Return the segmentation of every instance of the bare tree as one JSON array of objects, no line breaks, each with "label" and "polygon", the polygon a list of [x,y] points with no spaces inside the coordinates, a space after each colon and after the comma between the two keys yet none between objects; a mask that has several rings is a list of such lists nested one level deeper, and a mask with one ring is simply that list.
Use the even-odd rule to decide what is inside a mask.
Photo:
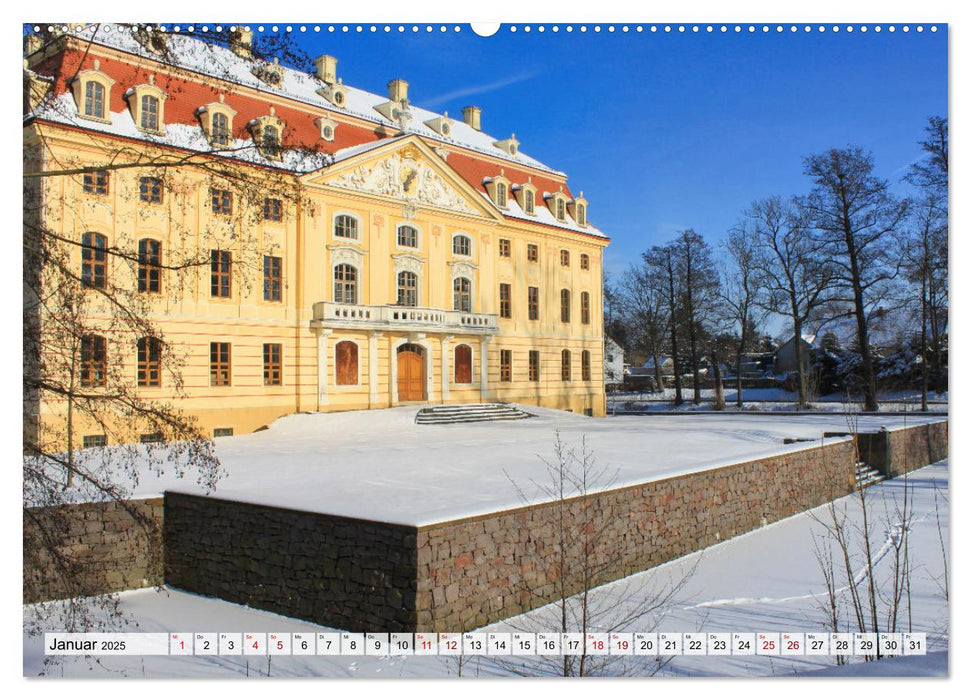
[{"label": "bare tree", "polygon": [[807,373],[808,363],[801,341],[805,325],[816,319],[830,300],[835,273],[824,252],[825,243],[816,237],[794,202],[776,196],[753,202],[740,225],[740,235],[751,237],[756,251],[752,263],[760,285],[764,290],[764,296],[757,298],[757,304],[766,311],[784,316],[791,323],[795,340],[798,401],[799,406],[805,407],[809,405]]},{"label": "bare tree", "polygon": [[[671,353],[673,365],[675,392],[674,406],[683,405],[683,398],[681,382],[681,373],[679,337],[678,329],[681,322],[682,314],[680,303],[682,295],[683,283],[678,262],[677,250],[672,243],[662,246],[653,246],[643,257],[653,279],[663,280],[662,285],[669,331]],[[660,369],[656,367],[655,372],[659,373]]]},{"label": "bare tree", "polygon": [[861,364],[864,407],[866,411],[878,411],[876,376],[870,342],[871,316],[879,307],[898,271],[899,259],[890,249],[894,235],[905,222],[910,208],[910,200],[899,200],[890,193],[887,181],[874,176],[872,156],[858,148],[835,149],[807,157],[804,162],[804,173],[813,180],[814,187],[801,204],[810,224],[817,230],[824,245],[825,255],[834,262],[835,280],[845,292],[843,299],[855,319]]},{"label": "bare tree", "polygon": [[663,354],[669,326],[670,311],[667,305],[667,296],[665,292],[663,270],[645,260],[638,266],[630,266],[625,273],[621,283],[622,297],[622,307],[631,329],[637,333],[636,341],[653,361],[655,388],[660,391],[664,391],[664,385],[661,358]]},{"label": "bare tree", "polygon": [[728,317],[737,327],[737,342],[735,346],[736,388],[736,404],[739,409],[743,406],[743,381],[741,369],[744,355],[752,342],[758,326],[765,316],[758,304],[761,298],[763,279],[758,273],[758,241],[752,234],[750,222],[742,221],[730,233],[723,245],[726,263],[721,286],[721,300]]},{"label": "bare tree", "polygon": [[701,404],[700,358],[699,350],[703,342],[706,331],[706,324],[717,307],[719,282],[710,247],[704,239],[691,228],[681,232],[673,244],[677,256],[678,268],[683,281],[681,306],[684,314],[683,320],[688,337],[690,362],[693,376],[694,404]]}]

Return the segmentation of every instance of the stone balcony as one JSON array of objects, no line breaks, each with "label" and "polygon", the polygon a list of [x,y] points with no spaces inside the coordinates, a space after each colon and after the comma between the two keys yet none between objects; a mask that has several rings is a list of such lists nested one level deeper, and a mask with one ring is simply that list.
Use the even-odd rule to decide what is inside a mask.
[{"label": "stone balcony", "polygon": [[455,333],[489,335],[498,334],[498,315],[429,308],[392,305],[366,305],[329,302],[318,302],[313,305],[313,319],[310,326],[317,328],[355,329],[389,331]]}]

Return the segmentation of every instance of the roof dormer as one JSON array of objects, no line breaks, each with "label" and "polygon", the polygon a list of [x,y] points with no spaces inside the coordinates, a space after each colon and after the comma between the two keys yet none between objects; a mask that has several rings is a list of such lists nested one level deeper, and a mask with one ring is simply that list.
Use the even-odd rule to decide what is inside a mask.
[{"label": "roof dormer", "polygon": [[346,88],[342,83],[342,79],[338,78],[333,84],[328,83],[317,89],[316,93],[338,108],[345,108],[347,96]]},{"label": "roof dormer", "polygon": [[277,88],[282,86],[284,74],[283,73],[283,67],[279,65],[279,59],[274,56],[273,64],[263,63],[252,68],[251,72],[261,81],[272,87]]},{"label": "roof dormer", "polygon": [[100,61],[96,58],[93,63],[93,69],[79,71],[76,78],[72,84],[72,90],[78,109],[79,116],[84,118],[107,123],[110,123],[110,91],[116,81],[102,71]]},{"label": "roof dormer", "polygon": [[237,112],[225,103],[225,94],[220,94],[218,102],[210,103],[199,108],[196,113],[207,139],[212,146],[219,148],[229,147],[233,142],[233,121]]},{"label": "roof dormer", "polygon": [[557,220],[562,222],[566,222],[566,213],[567,197],[562,191],[562,184],[559,191],[554,193],[544,193],[544,199],[550,211]]},{"label": "roof dormer", "polygon": [[568,209],[570,214],[578,226],[585,227],[587,224],[587,209],[588,201],[584,198],[582,190],[579,195],[568,203]]},{"label": "roof dormer", "polygon": [[500,170],[499,175],[494,177],[487,177],[482,181],[490,197],[495,205],[501,209],[507,209],[510,190],[510,183],[504,174],[504,170]]},{"label": "roof dormer", "polygon": [[401,132],[405,131],[411,123],[412,115],[408,98],[408,84],[405,80],[398,78],[388,82],[389,94],[389,101],[375,106],[374,109],[387,119],[397,124]]},{"label": "roof dormer", "polygon": [[520,143],[515,137],[514,132],[509,139],[493,142],[493,145],[511,156],[517,156]]},{"label": "roof dormer", "polygon": [[537,188],[532,184],[531,175],[526,183],[514,185],[512,189],[517,202],[524,213],[531,216],[535,216],[536,212],[535,208],[536,204]]},{"label": "roof dormer", "polygon": [[155,74],[150,74],[148,83],[135,86],[124,93],[135,125],[140,131],[156,134],[163,134],[165,129],[164,107],[168,94],[155,85]]},{"label": "roof dormer", "polygon": [[442,117],[437,117],[437,118],[425,121],[424,124],[441,136],[448,138],[451,136],[452,130],[452,120],[448,117],[448,113],[446,111]]},{"label": "roof dormer", "polygon": [[276,160],[282,158],[282,142],[285,125],[275,114],[275,108],[271,106],[269,115],[263,116],[252,120],[248,125],[253,136],[254,143],[265,157]]},{"label": "roof dormer", "polygon": [[321,139],[328,142],[333,142],[335,138],[338,122],[328,117],[318,117],[315,121],[320,130]]}]

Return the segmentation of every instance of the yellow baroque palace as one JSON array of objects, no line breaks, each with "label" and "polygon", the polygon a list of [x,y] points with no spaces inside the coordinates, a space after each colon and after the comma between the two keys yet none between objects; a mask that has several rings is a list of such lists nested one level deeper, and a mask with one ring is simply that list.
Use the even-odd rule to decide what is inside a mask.
[{"label": "yellow baroque palace", "polygon": [[[81,350],[80,381],[97,384],[102,372],[117,371],[143,397],[174,401],[214,436],[249,432],[294,412],[383,408],[407,404],[449,404],[506,401],[604,415],[602,253],[609,239],[587,220],[587,200],[567,187],[566,175],[521,153],[516,137],[496,138],[481,131],[479,108],[466,106],[458,120],[410,105],[405,80],[391,80],[386,97],[343,85],[332,56],[317,58],[314,72],[302,72],[256,56],[245,31],[226,48],[180,36],[146,37],[122,30],[106,34],[88,28],[53,37],[28,37],[25,64],[25,169],[49,173],[40,179],[40,225],[75,243],[70,254],[85,285],[115,284],[139,292],[165,343],[132,337],[88,342]],[[64,404],[51,398],[39,400],[35,417],[40,426],[64,420]],[[158,360],[160,351],[180,356],[177,393],[167,365]],[[81,428],[86,444],[98,444],[97,428]],[[116,259],[118,250],[132,250],[131,265]]]}]

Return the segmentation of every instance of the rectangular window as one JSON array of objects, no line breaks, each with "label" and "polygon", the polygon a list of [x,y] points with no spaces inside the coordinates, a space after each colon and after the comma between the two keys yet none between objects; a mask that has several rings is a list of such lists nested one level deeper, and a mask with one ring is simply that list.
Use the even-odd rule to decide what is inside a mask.
[{"label": "rectangular window", "polygon": [[560,252],[560,262],[561,266],[566,267],[570,267],[570,252],[563,248]]},{"label": "rectangular window", "polygon": [[581,292],[581,324],[590,324],[590,297],[589,292]]},{"label": "rectangular window", "polygon": [[213,428],[213,438],[228,437],[233,436],[235,430],[231,427],[225,427],[221,428]]},{"label": "rectangular window", "polygon": [[215,250],[211,250],[211,297],[228,298],[231,296],[232,271],[232,255],[229,251]]},{"label": "rectangular window", "polygon": [[500,381],[505,382],[511,382],[512,378],[512,351],[503,349],[504,350],[500,350]]},{"label": "rectangular window", "polygon": [[571,354],[569,350],[563,350],[561,354],[561,379],[564,381],[571,381]]},{"label": "rectangular window", "polygon": [[527,258],[528,262],[538,262],[539,258],[538,245],[534,244],[527,244]]},{"label": "rectangular window", "polygon": [[228,190],[224,189],[210,188],[212,213],[223,215],[232,215],[232,193]]},{"label": "rectangular window", "polygon": [[108,171],[96,171],[83,173],[83,189],[86,194],[104,195],[108,194]]},{"label": "rectangular window", "polygon": [[137,341],[137,385],[144,387],[157,387],[161,385],[161,343],[157,338],[149,337],[143,337]]},{"label": "rectangular window", "polygon": [[264,220],[273,221],[282,221],[282,202],[280,199],[270,198],[265,198],[264,203],[263,214]]},{"label": "rectangular window", "polygon": [[85,83],[85,90],[84,113],[87,116],[104,119],[105,115],[105,89],[103,85],[92,80]]},{"label": "rectangular window", "polygon": [[106,384],[107,365],[106,348],[106,341],[104,337],[96,335],[85,335],[81,337],[80,350],[80,384],[85,387],[102,386]]},{"label": "rectangular window", "polygon": [[162,184],[160,178],[152,177],[141,177],[139,180],[139,198],[141,202],[152,204],[161,204],[162,200]]},{"label": "rectangular window", "polygon": [[584,350],[581,355],[581,373],[583,381],[591,381],[591,355],[590,351]]},{"label": "rectangular window", "polygon": [[567,289],[561,289],[561,322],[566,323],[570,323],[570,291]]},{"label": "rectangular window", "polygon": [[511,243],[509,239],[499,239],[499,256],[502,257],[507,258],[511,257]]},{"label": "rectangular window", "polygon": [[590,270],[590,260],[589,255],[584,253],[580,255],[580,266],[581,270]]},{"label": "rectangular window", "polygon": [[87,435],[83,437],[83,448],[95,448],[107,446],[107,440],[106,435],[102,434],[100,435]]},{"label": "rectangular window", "polygon": [[222,342],[210,342],[210,382],[212,386],[229,386],[231,377],[230,373],[231,369],[231,348],[230,343]]},{"label": "rectangular window", "polygon": [[264,385],[269,386],[277,386],[282,385],[282,344],[263,344],[263,371]]},{"label": "rectangular window", "polygon": [[143,95],[141,101],[141,128],[144,130],[159,131],[159,100],[153,96]]},{"label": "rectangular window", "polygon": [[152,239],[141,239],[138,243],[138,291],[144,293],[159,293],[161,289],[161,243]]},{"label": "rectangular window", "polygon": [[511,318],[511,285],[507,283],[500,283],[499,287],[500,297],[500,316],[503,318]]},{"label": "rectangular window", "polygon": [[278,302],[282,300],[282,260],[280,257],[268,256],[263,256],[263,297],[265,301]]},{"label": "rectangular window", "polygon": [[528,287],[528,320],[539,320],[539,287]]},{"label": "rectangular window", "polygon": [[540,353],[536,350],[529,350],[529,380],[534,382],[539,381],[540,375]]}]

